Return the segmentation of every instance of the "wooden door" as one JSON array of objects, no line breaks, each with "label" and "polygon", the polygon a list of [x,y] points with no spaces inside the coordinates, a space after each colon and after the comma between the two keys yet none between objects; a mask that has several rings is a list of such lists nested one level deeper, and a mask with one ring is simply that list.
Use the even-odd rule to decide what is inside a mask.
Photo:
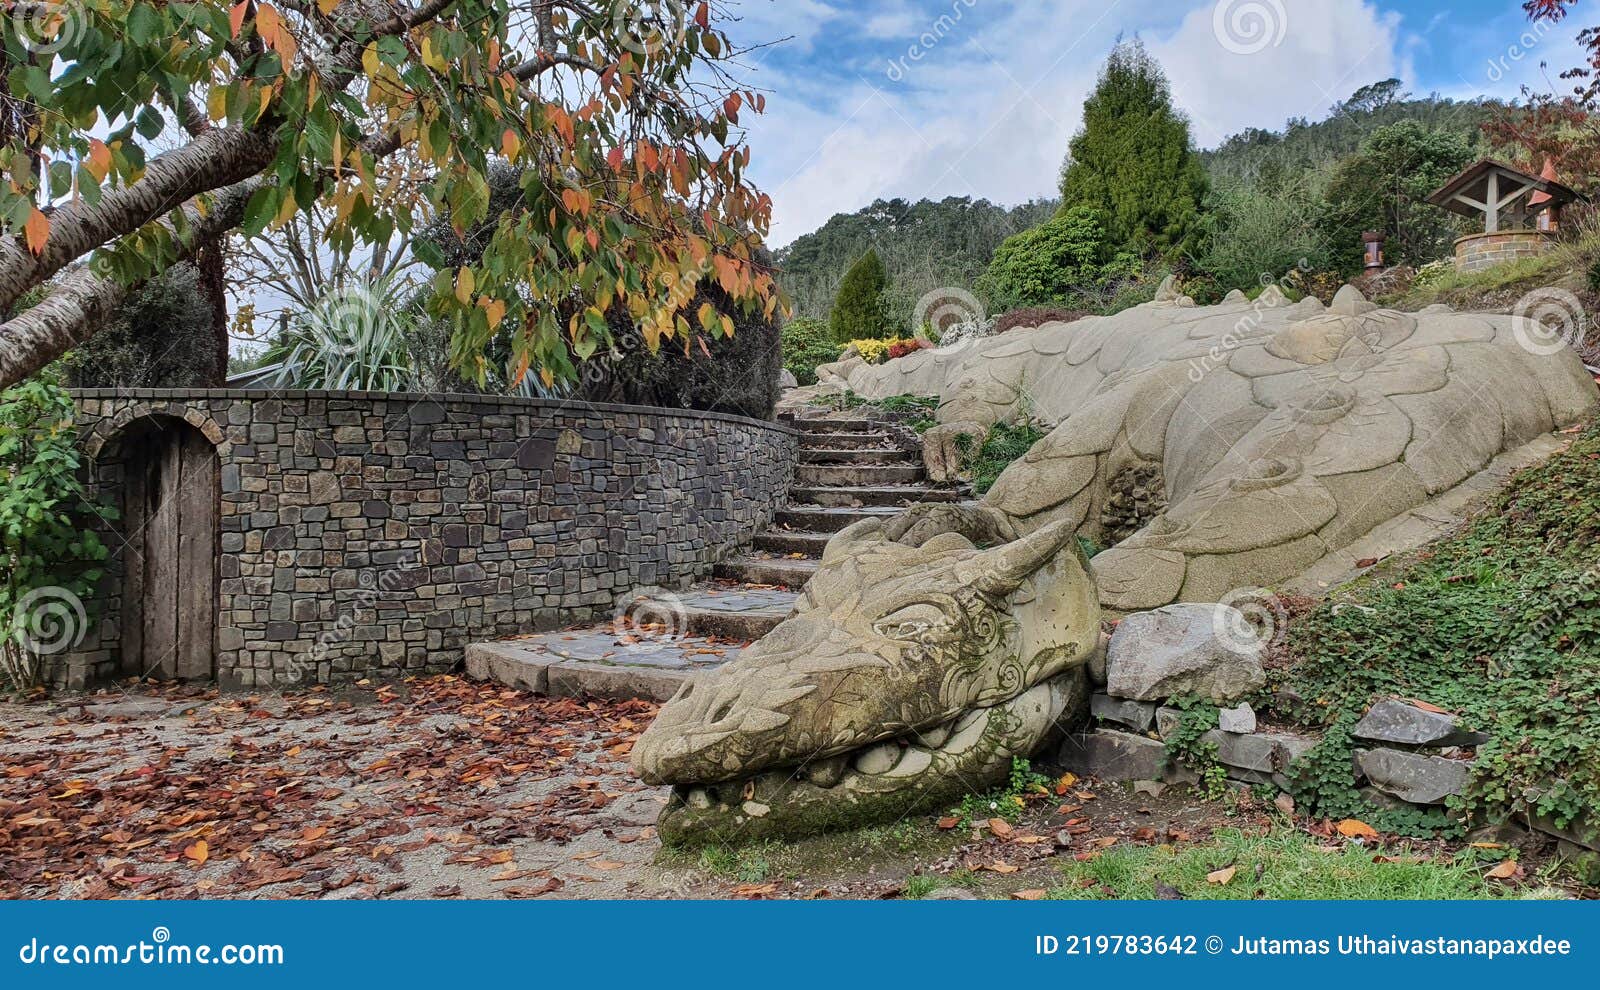
[{"label": "wooden door", "polygon": [[129,442],[124,516],[130,543],[126,549],[122,633],[122,661],[124,672],[155,679],[205,680],[215,677],[217,494],[218,472],[216,451],[205,438],[186,424],[169,422]]}]

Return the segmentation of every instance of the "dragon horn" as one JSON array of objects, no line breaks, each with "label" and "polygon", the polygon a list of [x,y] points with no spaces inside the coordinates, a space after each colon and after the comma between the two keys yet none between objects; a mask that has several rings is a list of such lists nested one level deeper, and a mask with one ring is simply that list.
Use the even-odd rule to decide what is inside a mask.
[{"label": "dragon horn", "polygon": [[986,593],[999,597],[1009,597],[1032,575],[1044,566],[1075,538],[1076,528],[1070,520],[1062,520],[1046,526],[1028,536],[985,552],[973,561],[974,586]]}]

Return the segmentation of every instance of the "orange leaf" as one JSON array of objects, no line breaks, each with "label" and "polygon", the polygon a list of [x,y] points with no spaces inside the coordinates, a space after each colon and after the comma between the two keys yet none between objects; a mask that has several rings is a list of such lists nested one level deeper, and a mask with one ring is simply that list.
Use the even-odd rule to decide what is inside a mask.
[{"label": "orange leaf", "polygon": [[1231,866],[1207,874],[1207,882],[1217,885],[1226,885],[1233,879],[1237,872],[1237,866]]},{"label": "orange leaf", "polygon": [[1447,710],[1418,699],[1407,699],[1408,704],[1423,711],[1438,714],[1450,714]]},{"label": "orange leaf", "polygon": [[24,231],[26,243],[30,251],[36,255],[42,254],[49,236],[50,224],[48,217],[35,206],[25,225]]},{"label": "orange leaf", "polygon": [[108,146],[98,139],[91,139],[89,146],[89,154],[84,166],[97,182],[102,182],[110,170],[112,163],[112,155]]},{"label": "orange leaf", "polygon": [[1013,834],[1013,827],[1003,819],[999,818],[990,818],[987,823],[988,827],[992,834],[1003,839],[1008,837]]},{"label": "orange leaf", "polygon": [[1512,879],[1520,873],[1521,869],[1514,860],[1506,860],[1486,873],[1487,877],[1493,879]]},{"label": "orange leaf", "polygon": [[996,873],[1003,874],[1017,873],[1020,868],[1014,865],[1002,862],[994,862],[983,867],[983,868]]},{"label": "orange leaf", "polygon": [[242,0],[233,6],[230,12],[230,24],[231,36],[235,38],[239,36],[243,21],[248,11],[249,5],[249,0]]},{"label": "orange leaf", "polygon": [[1078,779],[1076,775],[1071,773],[1065,773],[1059,779],[1057,783],[1055,792],[1057,796],[1065,796],[1077,782]]},{"label": "orange leaf", "polygon": [[942,817],[937,822],[937,827],[942,830],[950,830],[956,828],[960,821],[955,817]]},{"label": "orange leaf", "polygon": [[329,832],[329,828],[325,826],[308,827],[302,831],[302,835],[303,841],[312,842],[317,840],[325,836]]},{"label": "orange leaf", "polygon": [[209,848],[208,843],[204,840],[200,840],[190,846],[186,847],[183,851],[183,856],[198,864],[204,864],[207,860],[209,853]]},{"label": "orange leaf", "polygon": [[1340,834],[1348,838],[1377,838],[1379,833],[1373,827],[1362,821],[1354,819],[1346,819],[1337,824],[1337,830]]},{"label": "orange leaf", "polygon": [[1045,898],[1048,892],[1044,889],[1028,889],[1014,892],[1010,895],[1012,899],[1029,901],[1037,901]]}]

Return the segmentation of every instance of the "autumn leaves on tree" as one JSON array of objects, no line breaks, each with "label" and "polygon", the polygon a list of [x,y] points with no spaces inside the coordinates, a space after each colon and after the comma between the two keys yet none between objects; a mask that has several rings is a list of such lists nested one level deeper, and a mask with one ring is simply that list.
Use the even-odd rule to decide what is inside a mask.
[{"label": "autumn leaves on tree", "polygon": [[[723,15],[716,4],[481,0],[242,0],[238,3],[94,0],[54,7],[14,0],[0,24],[6,73],[0,128],[0,224],[0,387],[17,382],[88,337],[131,288],[231,231],[266,237],[315,203],[333,215],[324,235],[333,247],[386,245],[435,214],[448,213],[458,232],[487,220],[496,225],[481,261],[440,273],[430,307],[455,322],[453,360],[467,375],[482,375],[492,339],[509,343],[511,380],[533,374],[553,383],[609,342],[608,315],[639,325],[649,344],[733,332],[733,315],[696,302],[702,284],[717,286],[738,308],[770,315],[780,304],[771,274],[757,258],[772,202],[745,179],[751,155],[738,128],[742,115],[764,109],[764,95],[740,88],[727,71],[736,50],[714,23]],[[529,210],[488,218],[488,170],[496,155],[520,168]]]}]

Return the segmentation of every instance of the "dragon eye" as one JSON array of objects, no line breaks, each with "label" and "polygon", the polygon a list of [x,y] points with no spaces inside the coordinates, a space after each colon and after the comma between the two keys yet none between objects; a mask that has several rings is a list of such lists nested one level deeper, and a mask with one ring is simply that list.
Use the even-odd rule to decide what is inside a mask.
[{"label": "dragon eye", "polygon": [[931,632],[945,628],[948,624],[947,616],[934,605],[923,603],[897,609],[874,622],[874,629],[885,637],[898,639],[919,638]]}]

